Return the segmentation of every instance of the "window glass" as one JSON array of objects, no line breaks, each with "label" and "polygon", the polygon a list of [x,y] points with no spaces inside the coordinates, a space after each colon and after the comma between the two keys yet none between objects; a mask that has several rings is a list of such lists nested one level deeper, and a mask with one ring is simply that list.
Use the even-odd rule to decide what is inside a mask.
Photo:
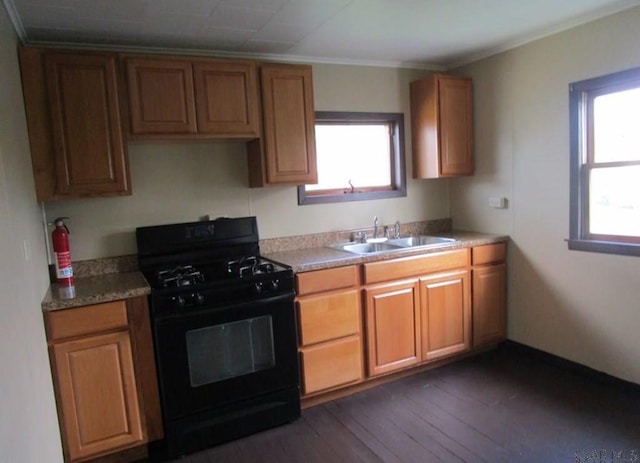
[{"label": "window glass", "polygon": [[315,128],[318,171],[318,185],[307,185],[307,191],[314,191],[326,189],[341,189],[350,190],[350,185],[356,188],[377,187],[391,187],[391,176],[390,153],[391,147],[389,126],[385,123],[370,125],[339,124],[333,123],[326,124],[320,123]]},{"label": "window glass", "polygon": [[640,236],[640,166],[597,168],[591,170],[589,185],[589,230],[591,234],[628,236],[626,237]]},{"label": "window glass", "polygon": [[594,99],[593,121],[594,141],[594,162],[612,162],[619,161],[640,160],[640,89],[633,89],[599,96]]}]

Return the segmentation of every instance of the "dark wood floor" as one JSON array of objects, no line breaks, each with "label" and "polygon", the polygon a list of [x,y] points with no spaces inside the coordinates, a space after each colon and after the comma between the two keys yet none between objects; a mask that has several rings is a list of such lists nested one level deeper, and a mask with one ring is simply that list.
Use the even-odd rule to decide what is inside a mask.
[{"label": "dark wood floor", "polygon": [[391,383],[336,401],[304,410],[301,419],[290,424],[188,456],[178,461],[185,463],[293,463],[414,462],[526,463],[622,462],[640,461],[640,395],[636,389],[603,382],[528,355],[520,350],[507,347]]}]

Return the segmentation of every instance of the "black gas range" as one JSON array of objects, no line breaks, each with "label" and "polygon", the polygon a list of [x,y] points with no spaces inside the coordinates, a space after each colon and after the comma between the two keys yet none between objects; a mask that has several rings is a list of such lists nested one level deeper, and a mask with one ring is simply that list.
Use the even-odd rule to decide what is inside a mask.
[{"label": "black gas range", "polygon": [[151,285],[150,306],[165,432],[165,456],[175,457],[296,419],[300,416],[299,379],[292,268],[268,260],[260,256],[258,230],[255,216],[137,228],[136,233],[140,269]]}]

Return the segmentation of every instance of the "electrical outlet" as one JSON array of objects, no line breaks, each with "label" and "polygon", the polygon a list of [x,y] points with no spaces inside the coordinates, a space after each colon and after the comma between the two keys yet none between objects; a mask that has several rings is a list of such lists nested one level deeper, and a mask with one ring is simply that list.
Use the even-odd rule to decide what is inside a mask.
[{"label": "electrical outlet", "polygon": [[500,209],[505,209],[507,206],[507,198],[503,197],[489,197],[489,206],[493,208]]},{"label": "electrical outlet", "polygon": [[23,240],[23,250],[25,262],[27,262],[30,260],[31,256],[31,249],[30,242],[27,240]]}]

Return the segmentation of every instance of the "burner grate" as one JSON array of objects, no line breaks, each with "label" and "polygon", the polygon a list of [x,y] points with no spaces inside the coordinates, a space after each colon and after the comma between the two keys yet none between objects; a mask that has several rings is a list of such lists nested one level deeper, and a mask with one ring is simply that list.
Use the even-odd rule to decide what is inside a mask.
[{"label": "burner grate", "polygon": [[192,265],[184,265],[166,269],[160,270],[155,273],[156,280],[160,286],[165,288],[191,286],[201,283],[205,281],[204,275]]}]

